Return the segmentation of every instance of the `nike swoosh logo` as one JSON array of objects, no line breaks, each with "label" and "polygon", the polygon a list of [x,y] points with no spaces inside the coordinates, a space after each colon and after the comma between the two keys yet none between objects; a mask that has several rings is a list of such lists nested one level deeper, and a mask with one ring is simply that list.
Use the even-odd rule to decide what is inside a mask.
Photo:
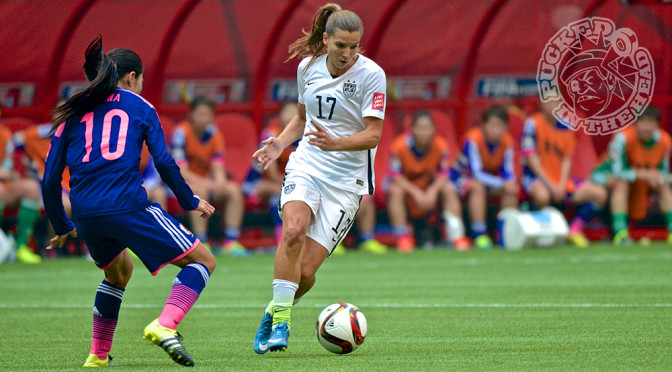
[{"label": "nike swoosh logo", "polygon": [[264,351],[266,351],[268,349],[268,345],[267,344],[263,344],[260,342],[258,342],[258,346],[259,350]]},{"label": "nike swoosh logo", "polygon": [[314,82],[308,82],[306,85],[308,86],[313,84],[316,82],[312,81]]}]

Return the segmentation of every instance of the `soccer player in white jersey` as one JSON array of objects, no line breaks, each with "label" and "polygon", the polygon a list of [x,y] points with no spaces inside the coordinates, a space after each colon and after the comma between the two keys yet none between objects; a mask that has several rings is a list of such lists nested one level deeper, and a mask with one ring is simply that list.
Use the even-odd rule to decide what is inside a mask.
[{"label": "soccer player in white jersey", "polygon": [[253,155],[264,168],[274,161],[288,145],[301,138],[300,143],[288,161],[279,207],[283,222],[283,234],[275,258],[273,289],[273,298],[266,309],[254,341],[254,350],[260,354],[270,351],[286,351],[288,343],[291,309],[315,283],[317,270],[350,229],[355,219],[362,195],[374,193],[374,178],[373,167],[376,148],[381,137],[385,107],[386,81],[384,71],[372,60],[358,53],[363,30],[362,22],[356,14],[335,4],[327,4],[318,10],[314,18],[311,32],[290,45],[290,59],[296,56],[305,57],[298,66],[297,79],[299,94],[298,113],[277,138],[271,137],[263,142],[264,146]]}]

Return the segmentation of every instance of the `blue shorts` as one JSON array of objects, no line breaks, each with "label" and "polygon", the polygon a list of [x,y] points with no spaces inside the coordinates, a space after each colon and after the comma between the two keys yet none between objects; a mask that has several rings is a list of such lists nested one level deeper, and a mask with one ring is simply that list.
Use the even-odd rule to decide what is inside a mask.
[{"label": "blue shorts", "polygon": [[147,208],[130,212],[77,219],[75,223],[79,234],[84,240],[95,263],[101,269],[105,269],[111,265],[126,247],[140,258],[152,275],[156,275],[161,268],[184,257],[197,247],[200,242],[198,238],[155,203]]}]

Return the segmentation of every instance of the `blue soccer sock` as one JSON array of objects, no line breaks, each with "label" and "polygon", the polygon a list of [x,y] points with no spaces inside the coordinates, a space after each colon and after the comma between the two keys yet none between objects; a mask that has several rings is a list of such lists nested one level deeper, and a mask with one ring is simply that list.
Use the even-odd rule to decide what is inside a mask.
[{"label": "blue soccer sock", "polygon": [[233,227],[227,226],[224,231],[224,238],[226,242],[236,241],[239,239],[240,233],[240,228],[238,227]]},{"label": "blue soccer sock", "polygon": [[593,202],[587,202],[577,207],[576,211],[576,215],[580,218],[586,223],[591,221],[597,214],[600,211],[601,207],[597,204]]},{"label": "blue soccer sock", "polygon": [[487,226],[485,222],[486,221],[472,221],[470,227],[471,225],[472,238],[476,238],[482,235],[486,234]]},{"label": "blue soccer sock", "polygon": [[96,354],[100,360],[104,360],[108,358],[108,354],[111,349],[114,334],[118,320],[118,316],[125,289],[113,285],[104,279],[97,289],[93,311],[93,339],[90,354]]},{"label": "blue soccer sock", "polygon": [[360,231],[359,238],[361,243],[374,239],[374,235],[375,236],[373,231],[369,231],[363,232],[365,231]]},{"label": "blue soccer sock", "polygon": [[173,286],[165,306],[161,314],[158,319],[161,326],[172,329],[176,329],[178,325],[194,304],[209,280],[210,272],[205,265],[198,263],[192,263],[187,265],[182,269],[173,282]]},{"label": "blue soccer sock", "polygon": [[406,225],[397,225],[392,227],[395,235],[397,238],[404,237],[408,236],[410,234]]}]

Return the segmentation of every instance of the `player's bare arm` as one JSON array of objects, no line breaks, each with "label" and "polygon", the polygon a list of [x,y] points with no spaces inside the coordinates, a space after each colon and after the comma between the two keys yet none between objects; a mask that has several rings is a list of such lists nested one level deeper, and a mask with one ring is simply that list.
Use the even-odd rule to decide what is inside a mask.
[{"label": "player's bare arm", "polygon": [[528,165],[532,171],[543,183],[549,187],[552,187],[553,185],[543,168],[541,164],[541,160],[537,154],[534,154],[527,156]]},{"label": "player's bare arm", "polygon": [[226,176],[225,167],[223,163],[212,163],[212,174],[214,181],[214,186],[219,188],[224,189],[228,181]]},{"label": "player's bare arm", "polygon": [[212,189],[212,181],[208,178],[200,176],[196,174],[190,170],[188,164],[183,164],[178,167],[180,167],[180,171],[185,180],[189,183],[195,184],[197,183],[200,185],[205,186],[208,190]]},{"label": "player's bare arm", "polygon": [[400,174],[393,177],[392,181],[400,187],[405,192],[411,195],[412,198],[417,202],[421,200],[425,192],[417,186],[411,182],[403,175]]},{"label": "player's bare arm", "polygon": [[375,117],[363,117],[365,128],[363,131],[357,133],[351,136],[339,138],[333,138],[328,133],[319,123],[312,121],[311,123],[315,126],[317,130],[307,132],[304,136],[314,136],[309,140],[309,144],[316,146],[325,151],[358,151],[371,149],[376,147],[380,140],[382,134],[383,120]]},{"label": "player's bare arm", "polygon": [[429,200],[431,205],[435,204],[436,200],[438,199],[438,195],[440,190],[447,182],[447,178],[445,174],[441,173],[436,175],[434,180],[427,189],[425,193]]}]

